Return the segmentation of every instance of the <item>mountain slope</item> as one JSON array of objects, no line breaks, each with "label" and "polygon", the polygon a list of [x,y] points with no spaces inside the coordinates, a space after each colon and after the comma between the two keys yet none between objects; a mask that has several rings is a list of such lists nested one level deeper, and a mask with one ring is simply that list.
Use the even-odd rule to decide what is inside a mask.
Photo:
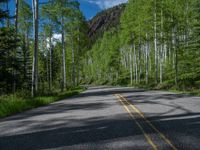
[{"label": "mountain slope", "polygon": [[116,6],[112,8],[108,9],[97,14],[94,18],[89,21],[89,30],[88,34],[91,39],[93,39],[97,37],[102,35],[103,32],[108,30],[113,27],[117,27],[119,25],[120,21],[120,17],[123,12],[125,8],[126,4],[122,4],[117,6]]}]

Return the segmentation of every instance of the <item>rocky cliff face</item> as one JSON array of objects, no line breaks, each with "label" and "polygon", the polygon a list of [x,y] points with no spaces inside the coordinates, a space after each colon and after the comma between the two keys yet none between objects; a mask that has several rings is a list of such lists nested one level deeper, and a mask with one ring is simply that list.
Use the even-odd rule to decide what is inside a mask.
[{"label": "rocky cliff face", "polygon": [[117,27],[119,25],[120,21],[120,17],[123,12],[125,8],[125,4],[121,4],[121,5],[116,6],[112,8],[108,9],[97,14],[94,18],[89,21],[89,30],[88,34],[91,39],[93,39],[102,35],[104,31],[106,31],[113,27]]}]

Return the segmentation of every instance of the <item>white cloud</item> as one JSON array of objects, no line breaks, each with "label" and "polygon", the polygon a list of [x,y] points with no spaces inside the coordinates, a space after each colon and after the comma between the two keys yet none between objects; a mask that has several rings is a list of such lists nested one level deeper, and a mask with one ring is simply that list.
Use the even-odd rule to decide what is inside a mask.
[{"label": "white cloud", "polygon": [[88,0],[89,3],[92,3],[98,5],[100,9],[106,9],[120,4],[128,2],[128,0]]},{"label": "white cloud", "polygon": [[[55,46],[57,42],[61,42],[62,35],[60,34],[55,34],[57,33],[53,34],[53,37],[51,39],[53,45]],[[50,42],[49,38],[46,39],[47,45],[48,50],[50,47]]]},{"label": "white cloud", "polygon": [[60,34],[53,34],[52,40],[53,42],[53,44],[54,46],[57,42],[61,42],[62,38],[62,35]]}]

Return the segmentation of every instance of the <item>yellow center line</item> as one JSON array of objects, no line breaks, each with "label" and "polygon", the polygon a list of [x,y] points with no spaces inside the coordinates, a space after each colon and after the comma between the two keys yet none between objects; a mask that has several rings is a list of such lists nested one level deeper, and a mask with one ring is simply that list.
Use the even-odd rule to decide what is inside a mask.
[{"label": "yellow center line", "polygon": [[177,150],[177,149],[168,138],[155,127],[144,115],[135,105],[131,103],[125,98],[121,95],[119,93],[119,97],[125,101],[128,103],[126,104],[129,104],[132,109],[141,116],[150,127],[159,134],[160,137],[169,145],[170,145],[170,146],[173,150]]},{"label": "yellow center line", "polygon": [[137,125],[140,129],[145,137],[147,141],[152,147],[154,150],[158,150],[157,145],[153,142],[151,138],[145,131],[139,123],[135,118],[134,116],[129,109],[124,103],[120,97],[120,95],[115,95],[118,99],[121,104],[123,105],[124,109],[128,112],[131,117],[136,123]]}]

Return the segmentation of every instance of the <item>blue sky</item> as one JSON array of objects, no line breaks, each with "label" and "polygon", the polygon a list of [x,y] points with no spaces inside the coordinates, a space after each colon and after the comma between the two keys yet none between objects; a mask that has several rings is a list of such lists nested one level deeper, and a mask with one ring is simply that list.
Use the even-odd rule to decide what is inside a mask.
[{"label": "blue sky", "polygon": [[79,0],[80,4],[80,8],[84,14],[86,18],[86,19],[90,19],[94,16],[95,16],[96,13],[101,11],[100,7],[98,5],[90,3],[86,0]]},{"label": "blue sky", "polygon": [[[100,11],[114,6],[119,4],[127,2],[129,0],[78,0],[80,3],[80,7],[82,11],[86,18],[87,19],[91,19],[94,15],[95,17],[96,13],[100,12]],[[14,1],[16,0],[11,0],[10,3],[11,13],[13,13],[15,8]],[[47,0],[38,0],[41,2],[45,2],[49,0]],[[31,0],[25,0],[28,1],[31,5]]]}]

